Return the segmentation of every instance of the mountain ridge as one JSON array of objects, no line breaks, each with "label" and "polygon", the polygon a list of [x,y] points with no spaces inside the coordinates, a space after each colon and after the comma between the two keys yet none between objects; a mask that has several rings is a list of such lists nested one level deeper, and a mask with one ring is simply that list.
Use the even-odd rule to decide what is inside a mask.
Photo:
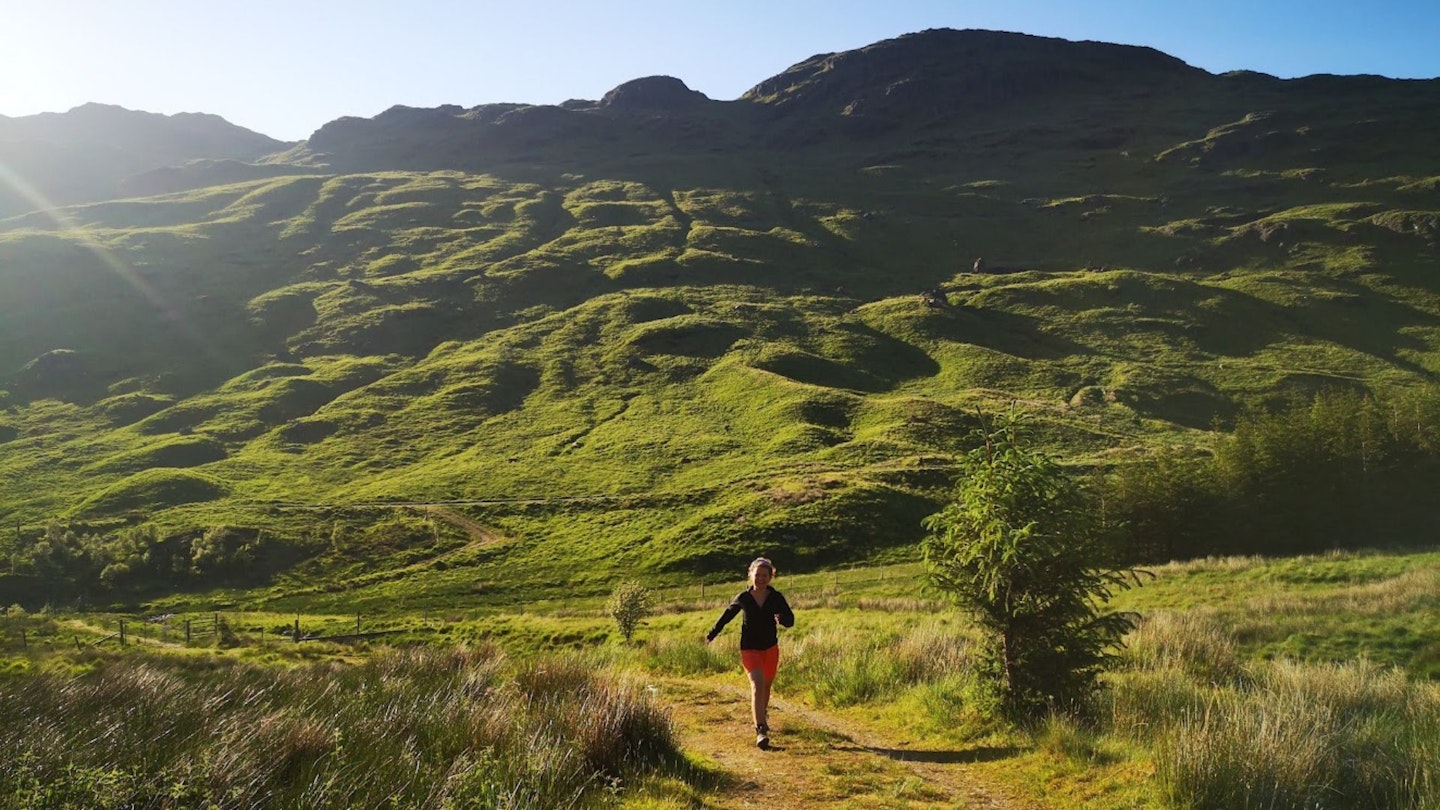
[{"label": "mountain ridge", "polygon": [[[627,81],[599,101],[391,109],[370,119],[337,119],[305,141],[252,161],[215,158],[132,176],[135,195],[0,218],[0,475],[19,483],[0,497],[0,520],[37,528],[55,518],[101,527],[152,523],[173,540],[223,525],[341,565],[360,548],[378,565],[424,559],[433,531],[406,518],[407,503],[460,503],[513,542],[467,563],[470,571],[503,561],[543,577],[599,576],[618,565],[653,571],[718,571],[735,555],[769,549],[802,568],[902,555],[946,490],[955,455],[980,414],[1021,402],[1036,413],[1044,446],[1077,465],[1106,469],[1165,445],[1204,449],[1240,412],[1333,388],[1378,394],[1433,385],[1440,371],[1440,169],[1430,145],[1440,136],[1439,83],[1209,74],[1140,47],[1112,50],[1019,35],[930,32],[802,61],[765,88],[771,101],[707,99],[670,76]],[[1019,79],[974,69],[973,42]],[[422,581],[449,588],[462,567],[427,570]],[[1084,67],[1055,54],[1092,54]]]},{"label": "mountain ridge", "polygon": [[[279,142],[201,112],[161,116],[92,102],[67,112],[0,119],[0,154],[22,178],[67,163],[81,167],[67,182],[33,185],[43,203],[91,202],[119,194],[191,189],[217,173],[210,161],[317,166],[354,171],[393,168],[420,169],[450,166],[474,169],[525,158],[539,145],[593,149],[638,136],[659,111],[672,118],[672,144],[705,152],[759,139],[781,149],[806,148],[823,139],[812,131],[794,132],[782,122],[793,113],[808,117],[800,126],[813,130],[820,116],[828,130],[852,139],[879,136],[902,121],[923,118],[927,126],[1012,103],[1043,103],[1047,97],[1123,93],[1157,94],[1194,92],[1194,82],[1238,81],[1262,91],[1288,86],[1315,86],[1317,92],[1360,92],[1409,86],[1427,90],[1440,86],[1440,80],[1406,80],[1322,74],[1287,80],[1243,70],[1217,76],[1149,47],[1043,37],[1011,32],[941,28],[907,34],[846,52],[817,54],[757,83],[734,101],[713,101],[674,77],[654,76],[625,81],[596,101],[573,99],[557,106],[514,103],[419,108],[397,105],[370,118],[346,116],[327,123],[301,142]],[[135,141],[161,133],[172,142],[189,140],[183,148],[136,155]],[[5,189],[0,216],[43,205]],[[97,148],[115,152],[111,160],[76,159],[75,150]],[[49,142],[52,152],[32,153],[39,141]],[[737,105],[754,107],[751,115],[736,115]],[[108,137],[100,144],[92,130],[104,128]],[[277,169],[251,171],[249,176],[271,176]],[[244,172],[233,165],[229,173],[238,179]]]},{"label": "mountain ridge", "polygon": [[42,208],[108,199],[122,194],[130,177],[195,160],[255,161],[280,150],[284,143],[236,125],[209,113],[180,113],[169,115],[129,110],[115,105],[88,103],[65,112],[8,118],[0,115],[0,164],[25,187],[22,191],[13,183],[0,184],[0,218]]}]

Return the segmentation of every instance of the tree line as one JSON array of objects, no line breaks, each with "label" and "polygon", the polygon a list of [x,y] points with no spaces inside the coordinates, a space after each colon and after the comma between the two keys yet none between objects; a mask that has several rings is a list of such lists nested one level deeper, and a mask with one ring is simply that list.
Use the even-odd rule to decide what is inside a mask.
[{"label": "tree line", "polygon": [[106,531],[54,521],[36,536],[18,538],[0,558],[0,573],[6,573],[15,591],[50,601],[114,592],[142,590],[161,585],[187,587],[223,584],[246,584],[260,581],[298,555],[295,542],[256,529],[222,526],[164,536],[154,524],[143,524]]},{"label": "tree line", "polygon": [[1323,391],[1308,399],[1297,399],[1278,409],[1249,411],[1207,451],[1176,447],[1160,448],[1144,461],[1118,466],[1100,476],[1096,506],[1106,521],[1121,528],[1129,559],[1138,562],[1158,562],[1214,555],[1284,555],[1344,548],[1432,543],[1428,530],[1437,514],[1432,495],[1440,481],[1440,388],[1429,386],[1384,396],[1352,391]]}]

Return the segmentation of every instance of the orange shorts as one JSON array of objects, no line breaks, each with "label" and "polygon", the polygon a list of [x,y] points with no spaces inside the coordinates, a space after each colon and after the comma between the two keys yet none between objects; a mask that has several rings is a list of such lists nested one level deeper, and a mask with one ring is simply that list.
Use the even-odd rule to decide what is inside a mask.
[{"label": "orange shorts", "polygon": [[746,672],[762,671],[767,682],[775,679],[778,670],[779,652],[778,644],[765,650],[740,650],[742,666]]}]

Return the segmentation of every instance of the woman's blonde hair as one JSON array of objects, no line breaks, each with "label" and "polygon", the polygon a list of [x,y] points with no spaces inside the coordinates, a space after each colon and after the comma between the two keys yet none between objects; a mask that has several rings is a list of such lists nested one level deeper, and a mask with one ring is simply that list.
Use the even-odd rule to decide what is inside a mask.
[{"label": "woman's blonde hair", "polygon": [[748,572],[748,577],[753,584],[754,576],[756,570],[763,567],[769,570],[772,578],[776,577],[778,572],[772,561],[767,558],[762,557],[758,557],[749,565]]}]

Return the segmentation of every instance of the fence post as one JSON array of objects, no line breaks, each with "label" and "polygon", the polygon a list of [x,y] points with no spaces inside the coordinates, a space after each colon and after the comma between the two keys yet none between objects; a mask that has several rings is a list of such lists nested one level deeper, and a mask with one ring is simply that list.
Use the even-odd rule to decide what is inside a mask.
[{"label": "fence post", "polygon": [[126,643],[125,632],[125,620],[121,619],[119,622],[119,642],[122,646]]},{"label": "fence post", "polygon": [[191,619],[184,619],[185,641],[187,645],[190,644],[192,636]]},{"label": "fence post", "polygon": [[26,635],[26,631],[22,629],[20,634],[21,636],[22,648],[22,652],[28,652],[28,645]]},{"label": "fence post", "polygon": [[357,613],[355,621],[356,621],[356,627],[355,632],[358,637],[361,631],[361,615]]},{"label": "fence post", "polygon": [[299,618],[298,615],[294,621],[293,642],[299,643],[301,634]]},{"label": "fence post", "polygon": [[82,651],[83,649],[77,635],[72,636],[77,651]]}]

